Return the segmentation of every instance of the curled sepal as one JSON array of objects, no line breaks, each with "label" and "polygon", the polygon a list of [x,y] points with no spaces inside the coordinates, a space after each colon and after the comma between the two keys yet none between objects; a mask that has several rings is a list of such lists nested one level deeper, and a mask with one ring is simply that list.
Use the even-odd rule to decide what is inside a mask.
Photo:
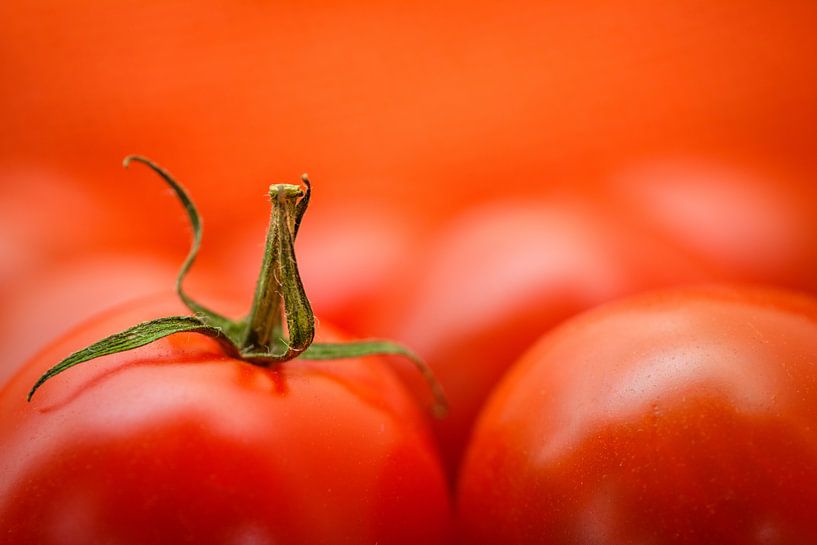
[{"label": "curled sepal", "polygon": [[193,231],[193,238],[190,250],[178,273],[176,283],[176,291],[183,303],[195,314],[200,317],[208,324],[222,329],[225,333],[232,336],[235,325],[233,321],[202,305],[190,297],[183,289],[183,281],[196,258],[200,248],[202,236],[202,222],[196,206],[182,185],[177,182],[167,171],[147,158],[136,155],[129,155],[123,161],[123,166],[126,168],[134,161],[144,164],[161,177],[174,192],[185,209]]},{"label": "curled sepal", "polygon": [[78,364],[103,356],[130,350],[149,344],[157,340],[175,333],[186,332],[192,332],[204,334],[222,340],[227,341],[220,329],[204,324],[198,317],[178,316],[156,319],[138,324],[124,331],[110,336],[72,354],[55,365],[39,378],[28,394],[29,401],[43,383],[60,373]]},{"label": "curled sepal", "polygon": [[303,196],[297,204],[295,213],[293,235],[293,239],[296,238],[298,233],[303,216],[307,209],[311,198],[311,183],[306,172],[300,176],[305,188]]},{"label": "curled sepal", "polygon": [[438,418],[443,418],[448,412],[448,403],[442,387],[427,364],[419,357],[411,351],[397,343],[388,340],[370,340],[354,341],[339,343],[313,343],[300,355],[301,359],[310,360],[329,360],[384,355],[394,355],[403,357],[410,361],[421,374],[429,386],[434,399],[432,410],[433,415]]}]

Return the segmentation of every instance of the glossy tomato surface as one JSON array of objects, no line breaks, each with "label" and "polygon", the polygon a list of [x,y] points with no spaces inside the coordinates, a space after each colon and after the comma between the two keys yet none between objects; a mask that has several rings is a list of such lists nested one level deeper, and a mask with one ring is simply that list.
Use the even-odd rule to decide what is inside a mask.
[{"label": "glossy tomato surface", "polygon": [[[99,338],[151,317],[182,313],[179,303],[162,297],[119,308],[74,331],[35,358],[0,391],[0,543],[76,544],[99,543],[138,544],[196,543],[219,544],[373,544],[445,543],[450,515],[445,479],[417,406],[391,371],[375,359],[316,362],[296,360],[268,370],[225,357],[219,345],[198,334],[177,334],[143,348],[86,363],[48,381],[29,404],[25,393],[39,374],[67,354]],[[333,338],[325,324],[323,339]]]},{"label": "glossy tomato surface", "polygon": [[817,301],[806,296],[757,288],[706,287],[659,292],[609,304],[570,320],[537,343],[510,372],[481,414],[461,476],[458,507],[468,543],[555,544],[809,544],[817,542],[817,374]]}]

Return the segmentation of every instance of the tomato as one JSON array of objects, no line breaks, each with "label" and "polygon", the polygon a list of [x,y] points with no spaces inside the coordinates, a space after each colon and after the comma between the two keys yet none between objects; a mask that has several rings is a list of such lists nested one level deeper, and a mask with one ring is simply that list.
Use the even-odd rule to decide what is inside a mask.
[{"label": "tomato", "polygon": [[[138,162],[149,168],[170,187],[185,210],[193,232],[192,244],[176,279],[177,301],[162,297],[113,310],[63,338],[25,365],[0,392],[0,542],[5,543],[373,543],[445,543],[451,518],[447,482],[421,412],[396,375],[375,361],[358,359],[369,354],[401,354],[412,360],[428,380],[440,410],[445,402],[433,377],[409,350],[385,340],[345,341],[327,325],[314,344],[316,323],[299,274],[293,246],[311,198],[311,184],[304,175],[303,185],[275,184],[269,187],[271,214],[256,291],[246,318],[235,319],[209,309],[189,296],[182,284],[200,249],[202,219],[186,190],[159,166],[144,157],[128,156],[124,163]],[[96,359],[64,376],[56,375]],[[49,388],[28,404],[43,385]]]},{"label": "tomato", "polygon": [[625,543],[678,544],[808,544],[817,542],[817,521],[813,515],[817,492],[817,301],[805,295],[762,288],[703,287],[656,292],[606,305],[568,321],[535,344],[504,379],[481,414],[461,475],[458,507],[468,543],[547,544],[616,544]]},{"label": "tomato", "polygon": [[[0,393],[0,543],[76,544],[257,543],[444,543],[450,514],[445,478],[418,406],[389,368],[377,360],[312,361],[294,360],[273,368],[262,368],[227,357],[215,341],[197,334],[177,334],[143,348],[86,364],[47,382],[28,405],[25,394],[42,371],[68,353],[133,323],[182,310],[181,305],[164,296],[130,304],[102,315],[54,343],[20,371]],[[323,323],[319,337],[334,339],[331,328]]]},{"label": "tomato", "polygon": [[[608,300],[647,288],[696,278],[697,271],[684,257],[668,251],[647,233],[630,230],[593,204],[567,198],[548,202],[501,200],[468,211],[443,230],[416,260],[419,265],[408,269],[404,278],[393,285],[393,292],[383,296],[381,311],[373,315],[368,331],[404,342],[426,360],[442,384],[449,399],[450,412],[447,418],[433,424],[450,473],[454,477],[474,419],[488,394],[514,360],[545,331],[575,313]],[[406,372],[405,379],[415,384],[418,395],[426,395],[427,388]]]},{"label": "tomato", "polygon": [[539,200],[499,198],[458,216],[415,255],[416,268],[411,268],[383,297],[380,310],[363,329],[403,341],[427,360],[447,390],[451,405],[450,418],[434,425],[451,473],[454,477],[476,413],[503,373],[537,337],[571,315],[608,300],[650,288],[705,281],[734,282],[763,282],[817,292],[817,193],[799,174],[757,164],[727,164],[709,159],[688,157],[634,164],[591,191],[585,188]]}]

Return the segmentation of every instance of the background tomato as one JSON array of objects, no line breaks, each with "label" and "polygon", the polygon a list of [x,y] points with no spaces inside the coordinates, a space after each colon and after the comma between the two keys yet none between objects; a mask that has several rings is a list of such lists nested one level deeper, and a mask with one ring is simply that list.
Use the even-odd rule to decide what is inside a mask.
[{"label": "background tomato", "polygon": [[[647,288],[697,278],[698,271],[684,256],[668,249],[647,233],[630,229],[602,208],[580,200],[564,199],[547,203],[505,199],[471,210],[454,219],[435,239],[416,266],[406,269],[391,293],[383,297],[379,311],[371,314],[367,330],[410,346],[430,364],[446,391],[451,407],[448,418],[433,423],[450,472],[455,474],[473,422],[483,402],[511,363],[545,331],[577,312],[613,298]],[[404,378],[413,384],[417,395],[428,395],[425,385],[405,366]]]},{"label": "background tomato", "polygon": [[[472,424],[486,397],[505,371],[536,338],[571,315],[614,298],[650,288],[705,281],[766,282],[813,292],[817,286],[817,192],[796,176],[760,167],[739,169],[716,163],[677,159],[634,166],[579,197],[554,196],[539,202],[503,198],[461,214],[440,230],[417,263],[392,282],[363,330],[399,340],[415,349],[434,369],[451,399],[451,417],[434,425],[452,474],[456,472]],[[421,395],[423,386],[411,373],[405,373]]]},{"label": "background tomato", "polygon": [[739,165],[703,159],[663,158],[635,164],[619,172],[605,184],[603,191],[590,197],[603,201],[633,228],[650,232],[661,239],[665,245],[686,255],[711,278],[720,280],[764,283],[811,291],[817,290],[817,190],[812,178],[795,167],[783,168],[757,162]]},{"label": "background tomato", "polygon": [[[51,346],[20,371],[0,393],[0,521],[0,543],[198,543],[444,543],[450,522],[449,500],[444,475],[416,404],[385,364],[374,359],[321,362],[293,360],[269,370],[228,358],[213,340],[197,334],[177,334],[143,348],[87,363],[47,382],[28,405],[25,394],[39,375],[63,356],[102,337],[149,318],[185,312],[179,303],[165,296],[135,303],[97,318]],[[330,328],[322,325],[323,339],[334,338]]]},{"label": "background tomato", "polygon": [[[16,83],[2,88],[3,161],[51,166],[68,173],[108,199],[134,198],[128,188],[114,182],[120,174],[114,161],[129,153],[142,152],[173,168],[179,178],[210,188],[201,207],[219,209],[226,224],[247,214],[242,208],[260,180],[287,179],[305,169],[325,183],[328,200],[351,202],[372,194],[394,203],[441,213],[491,195],[499,179],[511,177],[527,191],[540,190],[543,183],[566,182],[660,154],[684,152],[745,160],[759,158],[814,168],[815,74],[803,52],[814,49],[817,8],[806,0],[785,3],[704,1],[665,5],[652,2],[515,2],[509,3],[444,1],[431,8],[389,2],[244,4],[200,3],[194,9],[184,2],[103,4],[91,1],[54,0],[40,4],[5,3],[2,9],[3,80]],[[463,189],[427,199],[428,189],[444,181]],[[146,228],[164,231],[161,222]]]},{"label": "background tomato", "polygon": [[817,525],[811,511],[817,497],[817,452],[814,431],[817,420],[817,303],[809,297],[766,289],[703,288],[658,292],[607,305],[569,321],[537,343],[502,382],[482,414],[463,468],[458,502],[469,543],[598,543],[723,544],[772,543],[805,544],[817,540]]}]

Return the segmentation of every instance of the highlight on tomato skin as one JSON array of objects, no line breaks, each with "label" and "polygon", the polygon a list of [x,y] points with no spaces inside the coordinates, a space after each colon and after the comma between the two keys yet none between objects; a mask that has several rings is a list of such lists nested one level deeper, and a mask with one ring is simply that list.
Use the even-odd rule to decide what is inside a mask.
[{"label": "highlight on tomato skin", "polygon": [[[447,483],[420,408],[385,363],[372,358],[337,361],[292,361],[270,370],[229,358],[214,340],[197,334],[177,334],[143,348],[103,358],[65,373],[46,383],[29,405],[24,398],[33,381],[59,357],[138,321],[184,310],[175,297],[156,297],[135,302],[100,316],[53,344],[18,372],[0,393],[0,544],[117,543],[139,545],[177,543],[236,543],[447,544],[451,512]],[[322,322],[318,340],[338,340],[328,324]]]},{"label": "highlight on tomato skin", "polygon": [[686,545],[713,543],[736,545],[768,543],[804,545],[817,542],[817,435],[817,301],[805,295],[768,288],[714,286],[671,290],[641,295],[605,305],[566,322],[536,343],[507,375],[482,411],[467,454],[458,489],[459,519],[467,544],[593,544],[648,543]]}]

